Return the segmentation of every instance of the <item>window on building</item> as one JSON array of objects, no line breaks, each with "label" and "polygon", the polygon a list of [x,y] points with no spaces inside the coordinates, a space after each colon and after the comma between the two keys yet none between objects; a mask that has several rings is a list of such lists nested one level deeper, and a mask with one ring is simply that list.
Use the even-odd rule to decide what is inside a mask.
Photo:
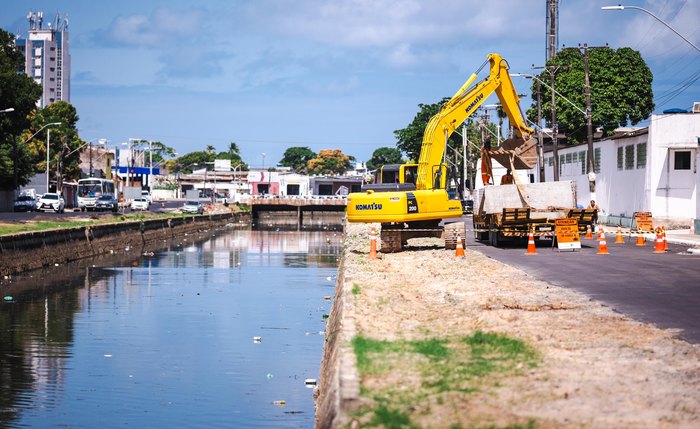
[{"label": "window on building", "polygon": [[625,170],[629,170],[634,168],[634,145],[628,145],[624,147],[625,156]]},{"label": "window on building", "polygon": [[596,173],[600,173],[601,155],[600,148],[595,148],[594,151],[594,172]]},{"label": "window on building", "polygon": [[646,166],[646,159],[647,155],[646,152],[647,144],[645,143],[641,143],[637,145],[636,168],[640,169],[641,168],[645,168]]},{"label": "window on building", "polygon": [[585,174],[587,169],[586,160],[586,153],[587,152],[583,151],[579,153],[579,161],[581,164],[581,174]]},{"label": "window on building", "polygon": [[287,187],[287,195],[300,195],[300,185],[298,184],[288,184]]},{"label": "window on building", "polygon": [[318,195],[333,195],[333,185],[331,184],[320,184],[318,188]]},{"label": "window on building", "polygon": [[623,146],[619,146],[617,149],[617,168],[618,170],[622,170],[623,168]]},{"label": "window on building", "polygon": [[674,170],[691,170],[691,151],[674,151]]},{"label": "window on building", "polygon": [[553,157],[548,157],[547,160],[547,165],[551,167],[553,166]]},{"label": "window on building", "polygon": [[573,161],[573,155],[571,153],[567,153],[565,156],[565,161],[567,164],[571,164]]}]

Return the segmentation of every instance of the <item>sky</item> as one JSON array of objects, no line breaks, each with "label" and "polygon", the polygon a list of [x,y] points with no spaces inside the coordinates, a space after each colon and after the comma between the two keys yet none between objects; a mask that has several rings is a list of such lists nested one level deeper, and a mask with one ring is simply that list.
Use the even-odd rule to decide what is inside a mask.
[{"label": "sky", "polygon": [[[180,155],[213,146],[219,151],[226,151],[231,141],[239,145],[243,159],[252,167],[269,167],[278,163],[288,147],[305,146],[316,152],[322,149],[338,149],[365,162],[378,147],[396,147],[393,131],[408,126],[422,104],[434,103],[454,93],[491,53],[498,53],[509,62],[511,73],[537,73],[532,67],[544,65],[546,44],[546,0],[198,0],[131,0],[109,1],[79,0],[1,0],[0,5],[0,28],[27,37],[27,12],[44,10],[46,23],[58,12],[68,17],[72,68],[70,101],[81,116],[78,126],[82,140],[107,139],[113,147],[132,138],[159,141],[174,148]],[[641,52],[654,75],[655,114],[674,107],[689,109],[700,97],[700,53],[657,20],[638,10],[602,11],[601,6],[618,4],[619,0],[559,0],[559,47],[576,45],[630,47]],[[624,4],[648,9],[693,43],[700,47],[700,0],[625,0]],[[530,80],[512,77],[519,93],[529,94]],[[520,101],[524,111],[531,103],[529,96]],[[497,102],[494,94],[487,104]]]}]

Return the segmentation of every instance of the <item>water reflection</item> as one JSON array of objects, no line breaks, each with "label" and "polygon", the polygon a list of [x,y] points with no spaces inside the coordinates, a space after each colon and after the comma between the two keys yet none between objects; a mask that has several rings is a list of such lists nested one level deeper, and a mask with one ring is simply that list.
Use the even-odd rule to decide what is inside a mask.
[{"label": "water reflection", "polygon": [[[323,296],[332,295],[342,236],[340,232],[289,232],[227,231],[202,239],[188,237],[168,249],[153,254],[124,256],[84,262],[18,278],[5,290],[22,290],[22,281],[34,286],[32,293],[18,293],[0,306],[0,427],[112,427],[129,425],[144,427],[313,427],[313,392],[304,385],[304,378],[317,378],[323,342],[324,317],[331,305]],[[285,400],[286,406],[273,405],[275,400]]]}]

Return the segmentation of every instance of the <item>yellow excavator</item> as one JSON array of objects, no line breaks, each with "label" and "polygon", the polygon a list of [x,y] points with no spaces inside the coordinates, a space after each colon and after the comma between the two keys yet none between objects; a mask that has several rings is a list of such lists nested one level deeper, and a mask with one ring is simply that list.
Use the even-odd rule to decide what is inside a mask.
[{"label": "yellow excavator", "polygon": [[[533,130],[525,125],[519,104],[519,98],[509,75],[507,62],[497,54],[489,54],[487,59],[430,121],[425,130],[418,163],[384,167],[378,173],[374,183],[362,186],[362,192],[352,193],[348,195],[347,214],[349,222],[381,223],[381,250],[386,253],[401,251],[408,238],[425,237],[440,237],[445,231],[441,224],[442,219],[462,217],[462,203],[455,193],[448,193],[447,187],[455,177],[448,177],[449,170],[444,158],[448,137],[495,92],[514,130],[516,138],[507,140],[498,148],[482,148],[482,175],[486,184],[490,179],[491,158],[512,170],[533,168],[536,164],[536,140],[532,138]],[[490,67],[489,76],[472,86],[478,74],[488,63]],[[445,234],[446,246],[454,243],[456,233]],[[465,238],[463,231],[460,237]]]}]

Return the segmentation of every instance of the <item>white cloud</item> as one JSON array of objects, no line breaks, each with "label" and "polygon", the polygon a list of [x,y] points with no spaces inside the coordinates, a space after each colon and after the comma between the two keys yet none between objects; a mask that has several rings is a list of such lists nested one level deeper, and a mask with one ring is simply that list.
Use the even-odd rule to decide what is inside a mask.
[{"label": "white cloud", "polygon": [[138,15],[118,16],[111,24],[108,33],[112,41],[120,44],[150,47],[157,47],[163,44],[170,44],[188,38],[195,38],[202,30],[204,13],[198,9],[192,9],[181,11],[176,11],[164,9],[156,9],[150,16]]},{"label": "white cloud", "polygon": [[[277,0],[257,1],[252,13],[272,28],[285,33],[304,36],[328,45],[350,47],[395,47],[403,43],[422,43],[453,40],[458,37],[480,40],[496,37],[515,38],[522,37],[522,31],[529,31],[535,23],[539,26],[540,15],[533,13],[534,2],[525,2],[517,0],[501,0],[496,7],[481,0],[443,0],[438,2],[429,0],[313,0],[296,2],[293,9],[279,8]],[[536,7],[538,13],[544,7]]]},{"label": "white cloud", "polygon": [[411,50],[410,44],[406,43],[402,43],[397,46],[390,51],[388,57],[389,63],[395,67],[400,68],[409,67],[414,65],[418,63],[419,61],[415,54]]}]

